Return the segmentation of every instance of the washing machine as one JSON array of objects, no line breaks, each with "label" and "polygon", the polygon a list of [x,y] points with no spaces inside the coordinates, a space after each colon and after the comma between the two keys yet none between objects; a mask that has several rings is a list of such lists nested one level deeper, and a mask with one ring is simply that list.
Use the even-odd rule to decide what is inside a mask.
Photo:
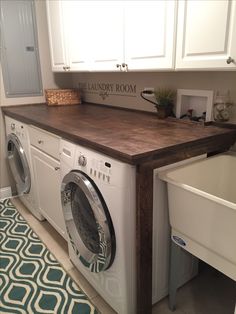
[{"label": "washing machine", "polygon": [[[69,252],[72,262],[110,306],[119,314],[133,314],[137,313],[135,306],[136,302],[136,263],[135,238],[136,204],[135,200],[136,170],[134,166],[118,161],[95,151],[77,145],[61,139],[60,148],[61,174],[62,181],[61,188],[61,200],[68,238]],[[158,206],[154,205],[153,268],[153,304],[168,294],[169,249],[170,233],[168,219],[168,208],[166,211],[167,202],[163,197],[163,181],[158,189],[162,197],[156,197],[156,204],[160,205],[162,211],[158,210]],[[181,284],[192,278],[195,273],[194,263],[188,255],[183,262],[186,266],[181,275]]]},{"label": "washing machine", "polygon": [[27,125],[21,122],[11,118],[5,115],[6,133],[7,138],[6,141],[6,152],[8,163],[14,179],[16,186],[17,193],[19,197],[26,207],[31,211],[34,216],[40,220],[45,219],[38,209],[35,199],[34,179],[30,154],[30,146],[28,130]]}]

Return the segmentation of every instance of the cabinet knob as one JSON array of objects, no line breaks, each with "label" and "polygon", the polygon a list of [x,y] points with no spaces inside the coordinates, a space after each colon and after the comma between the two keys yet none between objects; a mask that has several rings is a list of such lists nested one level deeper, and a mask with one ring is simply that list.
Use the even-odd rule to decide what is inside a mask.
[{"label": "cabinet knob", "polygon": [[43,144],[43,140],[38,140],[38,144]]},{"label": "cabinet knob", "polygon": [[69,71],[70,69],[70,67],[68,66],[63,66],[64,71]]},{"label": "cabinet knob", "polygon": [[11,123],[11,130],[15,130],[15,123]]},{"label": "cabinet knob", "polygon": [[228,57],[228,59],[226,61],[227,64],[234,63],[234,59],[232,57]]},{"label": "cabinet knob", "polygon": [[128,64],[124,63],[122,63],[122,65],[123,71],[128,72]]},{"label": "cabinet knob", "polygon": [[61,168],[59,167],[55,167],[54,170],[57,171]]}]

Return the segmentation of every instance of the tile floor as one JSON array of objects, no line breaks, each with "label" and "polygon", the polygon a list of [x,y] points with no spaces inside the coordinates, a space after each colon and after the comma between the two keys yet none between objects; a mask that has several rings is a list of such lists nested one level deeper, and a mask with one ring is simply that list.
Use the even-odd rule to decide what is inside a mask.
[{"label": "tile floor", "polygon": [[[199,275],[183,287],[179,289],[177,296],[177,308],[174,314],[236,314],[234,312],[236,297],[236,283],[232,280],[211,268],[204,266]],[[83,275],[78,272],[71,262],[68,255],[66,242],[47,221],[39,222],[24,206],[16,197],[12,201],[22,215],[58,260],[87,295],[102,314],[115,314],[114,310],[100,297],[83,276]],[[152,314],[168,314],[172,313],[168,308],[167,301],[167,297],[153,306]]]}]

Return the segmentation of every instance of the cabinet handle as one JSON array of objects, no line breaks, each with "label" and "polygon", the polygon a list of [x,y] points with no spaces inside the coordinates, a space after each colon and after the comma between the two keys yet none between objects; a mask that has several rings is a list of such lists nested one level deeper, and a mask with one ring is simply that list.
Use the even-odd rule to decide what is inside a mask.
[{"label": "cabinet handle", "polygon": [[121,72],[121,65],[120,64],[116,64],[116,67],[120,69]]},{"label": "cabinet handle", "polygon": [[126,73],[127,71],[128,73],[128,64],[124,63],[122,63],[122,67]]},{"label": "cabinet handle", "polygon": [[228,57],[228,59],[226,61],[227,64],[234,63],[234,59],[232,57]]},{"label": "cabinet handle", "polygon": [[56,171],[60,169],[60,167],[55,167],[54,170]]},{"label": "cabinet handle", "polygon": [[43,144],[43,140],[38,140],[38,144]]},{"label": "cabinet handle", "polygon": [[70,67],[68,66],[63,66],[64,71],[69,71],[70,69]]}]

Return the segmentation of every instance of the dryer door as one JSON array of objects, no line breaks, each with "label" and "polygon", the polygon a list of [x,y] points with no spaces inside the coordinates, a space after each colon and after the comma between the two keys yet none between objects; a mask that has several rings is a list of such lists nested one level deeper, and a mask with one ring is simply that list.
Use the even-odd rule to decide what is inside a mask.
[{"label": "dryer door", "polygon": [[31,184],[30,171],[28,163],[25,152],[18,138],[15,134],[11,133],[13,134],[8,135],[7,140],[7,156],[9,163],[10,168],[12,172],[17,188],[17,192],[20,194],[25,194],[29,192],[30,190]]},{"label": "dryer door", "polygon": [[61,193],[62,204],[65,220],[67,232],[74,251],[82,263],[93,272],[100,272],[109,268],[113,262],[116,248],[114,229],[108,209],[104,200],[99,190],[93,180],[84,173],[80,171],[72,171],[64,177],[62,184]]}]

